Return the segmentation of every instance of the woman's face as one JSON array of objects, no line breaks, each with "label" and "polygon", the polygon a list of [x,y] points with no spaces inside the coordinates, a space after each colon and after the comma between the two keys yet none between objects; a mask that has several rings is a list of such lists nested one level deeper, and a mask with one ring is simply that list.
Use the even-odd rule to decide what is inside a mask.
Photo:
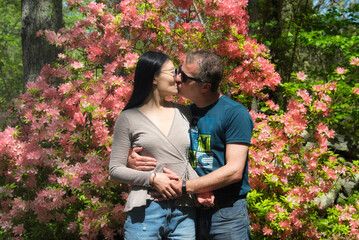
[{"label": "woman's face", "polygon": [[178,93],[177,85],[175,80],[174,71],[175,73],[175,68],[172,62],[173,61],[168,60],[162,67],[160,72],[155,78],[153,82],[154,85],[156,85],[156,89],[159,93],[160,96],[170,96],[174,95]]}]

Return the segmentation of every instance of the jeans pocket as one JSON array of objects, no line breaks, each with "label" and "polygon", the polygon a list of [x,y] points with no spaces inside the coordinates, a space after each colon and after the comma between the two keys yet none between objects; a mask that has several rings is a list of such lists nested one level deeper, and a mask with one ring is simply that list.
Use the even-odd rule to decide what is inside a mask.
[{"label": "jeans pocket", "polygon": [[234,207],[228,207],[222,208],[218,210],[219,216],[224,219],[229,220],[235,219],[242,218],[246,217],[246,206],[244,206],[243,201],[239,200],[232,206]]}]

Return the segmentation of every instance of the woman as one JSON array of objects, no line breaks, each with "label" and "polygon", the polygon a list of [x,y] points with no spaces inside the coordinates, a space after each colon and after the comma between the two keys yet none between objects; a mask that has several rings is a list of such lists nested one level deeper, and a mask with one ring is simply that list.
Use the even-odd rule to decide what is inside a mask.
[{"label": "woman", "polygon": [[[157,52],[149,51],[140,57],[136,66],[133,93],[128,103],[117,119],[115,127],[110,164],[110,175],[112,179],[132,185],[125,208],[127,217],[124,228],[124,239],[195,239],[195,217],[194,202],[188,195],[182,196],[174,200],[154,201],[149,192],[152,187],[159,191],[163,189],[156,189],[156,182],[169,178],[161,172],[165,166],[185,180],[198,177],[186,158],[190,141],[188,132],[191,115],[187,107],[166,101],[165,97],[174,95],[178,92],[175,80],[176,70],[168,55]],[[137,146],[145,147],[143,154],[155,157],[157,161],[156,169],[152,172],[134,170],[126,167],[129,149]],[[167,193],[176,197],[174,191]]]}]

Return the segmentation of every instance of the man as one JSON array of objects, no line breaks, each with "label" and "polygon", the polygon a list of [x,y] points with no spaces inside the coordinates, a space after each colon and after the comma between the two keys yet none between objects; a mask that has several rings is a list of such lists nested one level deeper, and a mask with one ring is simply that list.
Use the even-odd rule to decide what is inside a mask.
[{"label": "man", "polygon": [[[219,83],[222,79],[223,69],[221,60],[216,54],[204,50],[188,53],[184,64],[179,69],[177,78],[179,94],[184,97],[189,99],[194,103],[190,106],[193,116],[190,133],[191,143],[189,151],[189,158],[192,165],[200,177],[186,182],[180,179],[167,184],[177,193],[172,195],[199,193],[213,191],[215,195],[215,206],[211,208],[199,208],[197,214],[197,239],[251,239],[249,219],[247,209],[246,195],[250,190],[248,179],[248,152],[253,126],[253,122],[248,112],[243,105],[232,100],[218,92]],[[156,160],[144,157],[139,157],[132,153],[129,162],[133,162],[132,158],[136,159],[136,164],[143,167],[133,167],[139,170],[151,170]]]}]

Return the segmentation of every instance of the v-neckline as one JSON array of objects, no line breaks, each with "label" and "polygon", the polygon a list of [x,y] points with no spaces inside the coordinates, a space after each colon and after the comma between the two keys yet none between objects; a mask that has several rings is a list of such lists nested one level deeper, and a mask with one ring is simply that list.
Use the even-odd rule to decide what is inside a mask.
[{"label": "v-neckline", "polygon": [[172,131],[177,112],[175,107],[174,107],[173,103],[171,103],[173,111],[174,111],[172,119],[172,121],[171,125],[167,134],[166,134],[162,131],[161,130],[153,121],[142,112],[141,112],[139,108],[136,108],[137,111],[158,130],[161,134],[167,138],[169,138],[170,135]]}]

